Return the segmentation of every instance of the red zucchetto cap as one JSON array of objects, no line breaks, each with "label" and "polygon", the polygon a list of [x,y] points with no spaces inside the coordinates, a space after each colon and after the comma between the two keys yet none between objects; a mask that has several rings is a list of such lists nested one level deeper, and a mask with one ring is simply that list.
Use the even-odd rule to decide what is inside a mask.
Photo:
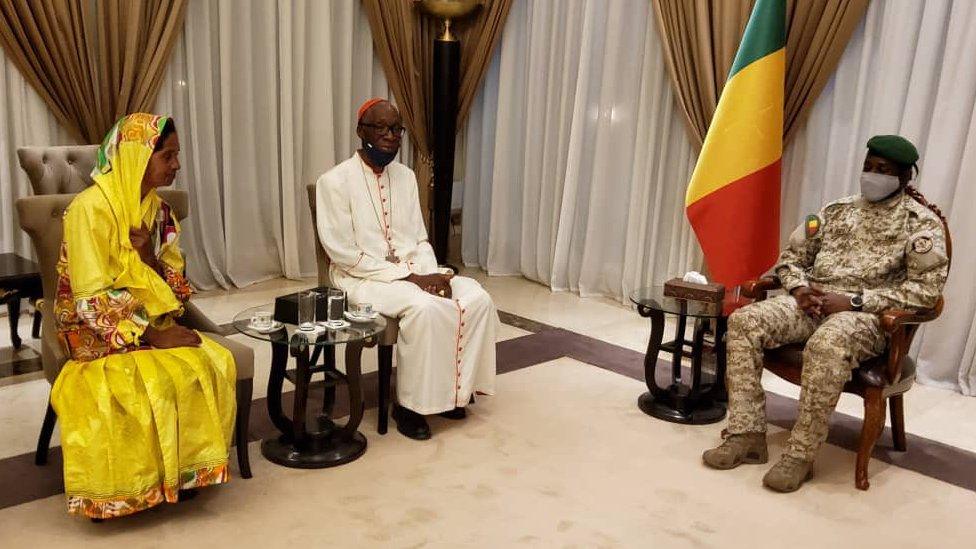
[{"label": "red zucchetto cap", "polygon": [[379,98],[373,98],[364,102],[357,112],[357,122],[360,122],[365,114],[370,108],[379,103],[386,100]]}]

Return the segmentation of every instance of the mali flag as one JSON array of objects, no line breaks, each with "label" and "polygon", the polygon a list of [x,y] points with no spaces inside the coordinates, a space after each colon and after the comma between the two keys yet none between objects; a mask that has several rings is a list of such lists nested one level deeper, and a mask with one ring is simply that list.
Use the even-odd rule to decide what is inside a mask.
[{"label": "mali flag", "polygon": [[735,286],[761,275],[775,263],[779,247],[779,218],[785,70],[785,0],[757,0],[707,134],[686,194],[686,213],[702,247],[711,276],[727,286]]}]

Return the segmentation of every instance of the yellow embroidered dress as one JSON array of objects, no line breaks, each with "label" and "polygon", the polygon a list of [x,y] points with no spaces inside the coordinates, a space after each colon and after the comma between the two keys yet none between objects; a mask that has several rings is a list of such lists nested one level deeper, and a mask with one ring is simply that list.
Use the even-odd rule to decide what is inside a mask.
[{"label": "yellow embroidered dress", "polygon": [[[179,226],[169,207],[153,190],[140,200],[142,178],[161,131],[168,118],[139,113],[120,119],[101,145],[93,175],[95,184],[78,195],[65,212],[55,312],[60,338],[70,357],[56,380],[51,399],[61,425],[65,488],[68,512],[95,518],[110,518],[134,513],[161,503],[177,501],[178,490],[228,482],[228,451],[235,415],[235,366],[230,352],[203,336],[201,346],[154,350],[139,341],[147,325],[166,329],[180,316],[191,291],[185,279],[183,258],[179,248]],[[129,240],[129,229],[149,226],[164,276],[160,276],[143,262]]]}]

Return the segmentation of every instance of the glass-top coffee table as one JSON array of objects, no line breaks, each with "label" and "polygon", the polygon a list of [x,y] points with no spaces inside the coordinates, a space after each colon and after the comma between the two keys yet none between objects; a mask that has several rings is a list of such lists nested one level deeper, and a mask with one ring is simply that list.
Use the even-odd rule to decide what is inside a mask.
[{"label": "glass-top coffee table", "polygon": [[[303,332],[295,324],[281,323],[271,330],[257,330],[250,323],[256,312],[273,312],[274,304],[248,308],[236,315],[232,324],[240,333],[256,339],[270,342],[272,347],[272,364],[269,376],[267,402],[270,419],[282,435],[262,441],[262,454],[271,461],[288,467],[303,468],[325,468],[344,464],[359,458],[366,451],[367,439],[357,430],[363,416],[364,405],[361,387],[361,355],[363,347],[373,347],[377,341],[376,336],[385,330],[386,322],[381,315],[369,322],[355,323],[340,329],[323,328],[316,332]],[[307,424],[308,393],[312,374],[321,373],[325,376],[325,394],[322,414],[317,417],[317,425],[310,429]],[[345,424],[338,427],[331,419],[338,384],[346,384],[349,393],[350,415]],[[282,408],[283,381],[287,378],[295,385],[294,403],[291,418],[285,415]],[[335,364],[335,347],[345,345],[345,373],[338,371]],[[295,370],[287,370],[288,354],[295,358],[296,366]],[[322,365],[317,365],[319,354],[326,355]]]},{"label": "glass-top coffee table", "polygon": [[[637,289],[630,297],[641,316],[651,319],[651,331],[644,363],[647,391],[638,398],[638,407],[648,415],[668,421],[689,424],[704,424],[717,422],[725,416],[727,397],[725,382],[726,359],[725,336],[728,314],[750,301],[729,297],[722,303],[708,303],[665,296],[662,285]],[[655,377],[659,353],[663,350],[673,354],[670,372],[671,382],[667,387],[660,386]],[[678,316],[675,340],[662,344],[666,313]],[[706,352],[714,353],[715,365],[714,379],[709,383],[703,383],[703,363]],[[682,370],[682,360],[685,356],[691,358],[690,380],[686,380]],[[684,338],[689,316],[695,323],[692,341]],[[706,346],[706,339],[711,339],[711,344]]]}]

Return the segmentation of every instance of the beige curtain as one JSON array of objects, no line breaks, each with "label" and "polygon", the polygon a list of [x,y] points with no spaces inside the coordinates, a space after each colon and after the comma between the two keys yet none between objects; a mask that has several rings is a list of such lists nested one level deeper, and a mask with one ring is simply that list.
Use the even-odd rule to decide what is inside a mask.
[{"label": "beige curtain", "polygon": [[409,133],[414,152],[414,168],[417,174],[420,201],[426,220],[428,216],[430,189],[432,178],[432,165],[430,154],[428,124],[429,83],[432,54],[422,45],[433,36],[429,20],[419,16],[410,0],[362,0],[369,21],[375,50],[380,60],[404,122]]},{"label": "beige curtain", "polygon": [[[700,149],[755,0],[652,0],[669,71],[680,107],[683,112],[692,142]],[[784,129],[785,140],[789,141],[805,119],[817,97],[831,76],[853,32],[866,11],[869,0],[787,0],[787,63]]]},{"label": "beige curtain", "polygon": [[[414,167],[417,174],[420,199],[425,219],[428,219],[432,179],[429,125],[432,110],[431,106],[432,43],[442,30],[442,24],[423,14],[413,0],[362,0],[371,28],[375,49],[379,57],[414,147]],[[513,0],[484,0],[481,7],[475,14],[463,20],[452,22],[452,32],[461,42],[461,48],[458,128],[462,127],[487,68],[493,51],[499,39]]]},{"label": "beige curtain", "polygon": [[127,113],[151,109],[155,101],[172,47],[182,25],[187,0],[0,0],[0,43],[9,57],[50,108],[61,124],[82,142],[98,143],[116,119]]},{"label": "beige curtain", "polygon": [[462,22],[458,25],[461,35],[462,44],[461,67],[461,79],[459,95],[458,130],[462,128],[486,73],[493,53],[500,39],[513,0],[489,0],[472,20]]}]

